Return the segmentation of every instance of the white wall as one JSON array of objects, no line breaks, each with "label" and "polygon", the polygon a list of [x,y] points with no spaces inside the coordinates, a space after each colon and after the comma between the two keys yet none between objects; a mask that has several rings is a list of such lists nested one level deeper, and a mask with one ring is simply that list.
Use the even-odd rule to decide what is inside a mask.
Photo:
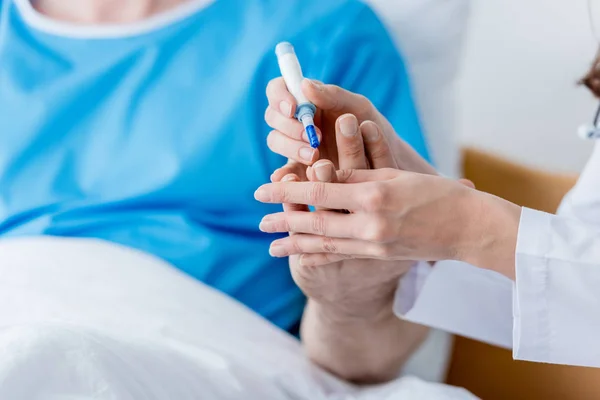
[{"label": "white wall", "polygon": [[576,80],[585,73],[594,55],[597,46],[589,24],[587,0],[473,0],[459,88],[459,106],[458,129],[460,142],[492,150],[518,161],[548,169],[573,172],[581,170],[591,149],[591,143],[583,141],[576,136],[576,127],[583,122],[590,122],[596,103],[586,89],[575,85]]}]

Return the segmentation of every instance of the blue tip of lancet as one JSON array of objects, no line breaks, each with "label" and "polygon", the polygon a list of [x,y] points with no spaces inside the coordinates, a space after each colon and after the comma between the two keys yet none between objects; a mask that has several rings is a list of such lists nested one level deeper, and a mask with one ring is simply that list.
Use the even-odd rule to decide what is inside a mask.
[{"label": "blue tip of lancet", "polygon": [[319,144],[319,140],[316,131],[315,127],[312,125],[306,126],[306,130],[310,145],[313,148],[318,148]]}]

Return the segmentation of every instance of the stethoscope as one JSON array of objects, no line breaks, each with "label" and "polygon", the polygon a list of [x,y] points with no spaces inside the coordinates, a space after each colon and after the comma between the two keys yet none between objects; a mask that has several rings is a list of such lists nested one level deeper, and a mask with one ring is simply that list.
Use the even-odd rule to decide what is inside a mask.
[{"label": "stethoscope", "polygon": [[595,116],[593,121],[593,125],[581,125],[578,129],[578,136],[583,139],[595,139],[600,138],[600,129],[599,125],[600,115],[600,104],[596,111]]},{"label": "stethoscope", "polygon": [[[595,139],[600,138],[600,128],[599,124],[600,116],[600,104],[596,111],[592,125],[588,125],[586,124],[579,127],[577,132],[579,137],[583,139]],[[595,38],[600,44],[600,37],[597,32],[593,17],[594,10],[592,4],[592,0],[588,0],[587,4],[588,8],[588,12],[590,27]]]}]

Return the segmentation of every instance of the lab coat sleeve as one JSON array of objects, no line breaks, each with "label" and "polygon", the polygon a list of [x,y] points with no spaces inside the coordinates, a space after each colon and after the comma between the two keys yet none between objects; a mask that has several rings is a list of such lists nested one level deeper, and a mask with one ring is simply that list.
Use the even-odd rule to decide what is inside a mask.
[{"label": "lab coat sleeve", "polygon": [[516,283],[492,272],[479,269],[460,262],[448,261],[439,262],[433,269],[423,262],[401,280],[395,298],[395,311],[397,315],[411,321],[440,328],[458,334],[505,347],[512,347],[514,359],[552,363],[600,367],[600,343],[597,339],[600,326],[600,225],[600,149],[598,143],[593,154],[576,186],[565,199],[557,216],[523,207],[519,229],[516,253]]},{"label": "lab coat sleeve", "polygon": [[399,317],[410,321],[507,348],[512,346],[512,297],[513,283],[508,278],[487,270],[483,270],[462,262],[454,261],[439,261],[432,268],[427,262],[421,262],[401,279],[395,296],[394,311]]},{"label": "lab coat sleeve", "polygon": [[513,354],[516,359],[554,363],[600,367],[600,342],[598,338],[600,326],[600,142],[596,141],[594,150],[576,185],[562,202],[557,216],[527,209],[522,212],[516,258],[516,287],[514,301],[514,343]]},{"label": "lab coat sleeve", "polygon": [[523,208],[516,254],[516,287],[514,301],[513,357],[517,359],[562,364],[600,367],[600,342],[597,337],[600,329],[600,229],[570,216],[557,216]]},{"label": "lab coat sleeve", "polygon": [[513,347],[513,358],[521,360],[574,365],[600,367],[600,342],[598,338],[600,327],[600,230],[572,217],[558,216],[524,208],[521,217],[516,257],[516,284],[503,276],[456,261],[441,261],[433,268],[422,262],[401,280],[395,298],[395,313],[404,319],[507,348]]}]

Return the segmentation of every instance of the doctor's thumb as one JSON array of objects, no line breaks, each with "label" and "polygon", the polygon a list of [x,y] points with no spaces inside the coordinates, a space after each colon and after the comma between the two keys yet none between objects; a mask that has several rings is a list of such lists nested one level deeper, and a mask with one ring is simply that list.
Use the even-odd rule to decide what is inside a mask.
[{"label": "doctor's thumb", "polygon": [[353,93],[335,85],[325,84],[316,80],[304,79],[302,83],[302,88],[303,92],[309,101],[315,105],[319,110],[328,111],[341,114],[346,113],[355,114],[360,120],[369,119],[361,117],[366,113],[372,111],[372,104],[363,96]]}]

